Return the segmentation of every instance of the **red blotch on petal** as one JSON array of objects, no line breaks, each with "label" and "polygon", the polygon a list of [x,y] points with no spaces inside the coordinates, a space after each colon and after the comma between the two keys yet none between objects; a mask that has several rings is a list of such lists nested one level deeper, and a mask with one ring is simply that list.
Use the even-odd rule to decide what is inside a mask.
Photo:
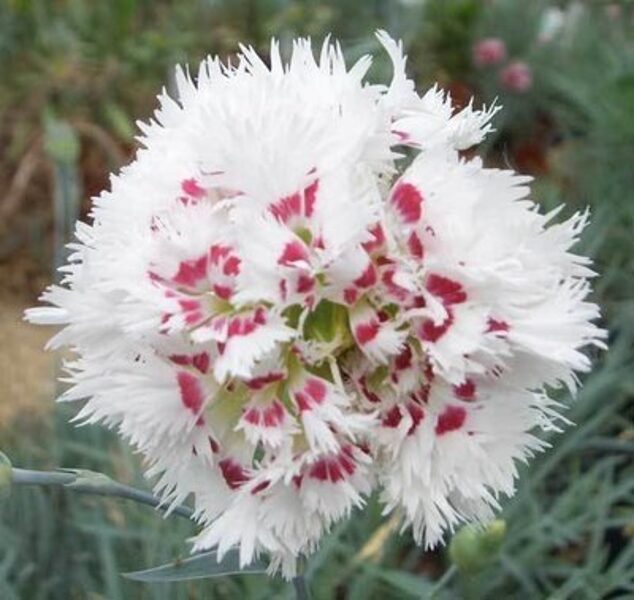
[{"label": "red blotch on petal", "polygon": [[270,212],[279,220],[286,223],[292,216],[301,216],[301,200],[299,192],[282,198],[278,201],[270,206]]},{"label": "red blotch on petal", "polygon": [[375,320],[368,323],[363,323],[356,326],[355,331],[355,336],[359,344],[364,345],[370,342],[378,335],[380,327],[379,322]]},{"label": "red blotch on petal", "polygon": [[407,405],[407,409],[412,419],[412,424],[408,431],[408,435],[412,435],[420,423],[423,419],[425,414],[423,408],[416,403],[410,402]]},{"label": "red blotch on petal", "polygon": [[302,274],[298,277],[296,289],[298,293],[303,294],[307,293],[313,290],[315,286],[315,282],[316,282],[314,277]]},{"label": "red blotch on petal", "polygon": [[192,179],[186,179],[181,182],[181,188],[184,193],[194,198],[199,199],[205,196],[205,189],[201,187],[195,179],[191,178]]},{"label": "red blotch on petal", "polygon": [[276,400],[270,405],[264,408],[262,413],[263,417],[263,425],[266,427],[276,427],[280,425],[284,420],[285,415],[285,411],[283,406],[280,402]]},{"label": "red blotch on petal", "polygon": [[354,304],[357,300],[359,295],[357,290],[353,288],[348,288],[344,290],[344,301],[348,304]]},{"label": "red blotch on petal", "polygon": [[237,462],[229,458],[225,458],[218,463],[224,479],[228,486],[232,489],[237,489],[247,481],[249,480],[248,475],[244,468]]},{"label": "red blotch on petal", "polygon": [[475,399],[476,389],[475,383],[470,379],[466,379],[463,383],[453,386],[453,389],[455,396],[463,400],[470,401]]},{"label": "red blotch on petal", "polygon": [[194,311],[196,312],[191,312],[187,313],[185,317],[185,321],[187,325],[194,325],[200,322],[204,317],[203,313],[199,311]]},{"label": "red blotch on petal", "polygon": [[382,227],[379,222],[369,229],[369,231],[373,237],[370,241],[364,242],[362,245],[366,252],[371,253],[376,250],[382,247],[385,242],[385,235]]},{"label": "red blotch on petal", "polygon": [[422,243],[419,237],[416,232],[412,231],[409,236],[407,242],[408,249],[412,256],[419,259],[422,259],[424,255],[424,248]]},{"label": "red blotch on petal", "polygon": [[361,275],[353,282],[357,287],[364,288],[368,288],[372,286],[376,283],[377,279],[376,271],[373,264],[369,263],[368,265]]},{"label": "red blotch on petal", "polygon": [[286,244],[282,253],[278,260],[278,264],[289,266],[298,261],[307,261],[308,255],[304,246],[300,241],[293,241]]},{"label": "red blotch on petal", "polygon": [[253,318],[255,323],[259,325],[262,325],[266,324],[266,311],[261,307],[260,307],[256,309],[256,310]]},{"label": "red blotch on petal", "polygon": [[187,286],[194,286],[201,280],[206,278],[207,272],[207,256],[205,255],[197,259],[182,261],[176,274],[173,278],[175,284]]},{"label": "red blotch on petal", "polygon": [[412,364],[412,353],[411,349],[409,345],[405,345],[402,351],[395,357],[394,361],[394,365],[397,370],[404,370],[409,368]]},{"label": "red blotch on petal", "polygon": [[493,318],[488,318],[488,324],[487,333],[506,333],[509,331],[510,327],[508,323],[502,320],[498,320]]},{"label": "red blotch on petal", "polygon": [[453,323],[453,314],[448,310],[448,316],[442,323],[436,324],[430,319],[424,320],[419,329],[419,336],[423,341],[434,342],[438,341],[448,330]]},{"label": "red blotch on petal", "polygon": [[201,307],[200,302],[196,300],[192,299],[179,299],[178,302],[181,308],[185,312],[198,311]]},{"label": "red blotch on petal", "polygon": [[241,261],[237,256],[231,256],[227,258],[223,267],[223,273],[228,276],[234,276],[239,274]]},{"label": "red blotch on petal", "polygon": [[251,494],[255,495],[256,494],[268,488],[271,482],[266,480],[264,481],[263,481],[257,485],[251,490]]},{"label": "red blotch on petal", "polygon": [[359,382],[362,391],[367,400],[374,403],[380,403],[381,401],[378,395],[369,389],[365,375],[360,377]]},{"label": "red blotch on petal", "polygon": [[266,323],[266,311],[262,308],[258,308],[252,316],[236,316],[231,319],[227,328],[227,335],[229,338],[237,336],[247,336],[254,332],[258,327],[258,326]]},{"label": "red blotch on petal", "polygon": [[192,361],[193,366],[197,369],[202,373],[205,374],[208,372],[210,364],[210,357],[207,352],[203,352],[193,356]]},{"label": "red blotch on petal", "polygon": [[224,246],[219,244],[215,244],[210,247],[209,252],[209,257],[212,264],[218,266],[221,260],[229,256],[231,250],[228,246]]},{"label": "red blotch on petal", "polygon": [[351,456],[351,451],[344,448],[338,455],[324,457],[319,459],[312,465],[308,471],[308,476],[312,478],[323,482],[328,481],[335,483],[346,479],[355,472],[356,466]]},{"label": "red blotch on petal", "polygon": [[393,268],[389,268],[384,270],[381,277],[382,282],[386,287],[388,292],[399,301],[403,302],[409,298],[411,292],[400,286],[393,280],[396,275],[396,270]]},{"label": "red blotch on petal", "polygon": [[441,435],[460,429],[464,424],[467,414],[466,410],[462,407],[456,406],[447,406],[441,414],[439,415],[435,430],[437,435]]},{"label": "red blotch on petal", "polygon": [[251,407],[245,411],[243,416],[244,420],[251,424],[256,425],[260,424],[261,417],[261,413],[259,409],[255,407]]},{"label": "red blotch on petal", "polygon": [[232,293],[232,289],[231,287],[218,284],[214,284],[212,289],[215,295],[223,300],[227,300],[231,297]]},{"label": "red blotch on petal", "polygon": [[327,390],[325,383],[319,379],[311,378],[306,381],[302,389],[295,393],[295,399],[300,410],[301,411],[311,410],[314,406],[319,405],[323,402],[326,396]]},{"label": "red blotch on petal", "polygon": [[256,377],[246,382],[246,384],[249,388],[253,390],[257,390],[261,389],[267,385],[271,383],[280,381],[284,379],[286,373],[279,371],[274,371],[262,376]]},{"label": "red blotch on petal", "polygon": [[422,207],[423,197],[419,190],[413,185],[409,183],[398,183],[391,196],[391,200],[404,222],[410,224],[416,223],[421,219],[422,213]]},{"label": "red blotch on petal", "polygon": [[395,404],[390,410],[385,413],[381,422],[384,427],[395,428],[399,425],[402,420],[402,415],[399,407]]},{"label": "red blotch on petal", "polygon": [[430,274],[425,284],[428,291],[432,294],[442,299],[443,304],[448,305],[461,303],[466,301],[467,295],[461,284],[446,277],[435,274]]},{"label": "red blotch on petal", "polygon": [[171,355],[170,357],[169,355],[169,360],[176,364],[183,366],[185,366],[191,364],[191,360],[189,356],[185,355]]},{"label": "red blotch on petal", "polygon": [[306,187],[304,191],[305,207],[305,213],[306,217],[310,218],[314,211],[314,206],[316,201],[317,193],[319,186],[319,179],[316,179],[313,183]]},{"label": "red blotch on petal", "polygon": [[304,390],[318,403],[321,403],[324,399],[327,391],[326,386],[324,382],[318,379],[311,379],[313,378],[307,380]]},{"label": "red blotch on petal", "polygon": [[177,375],[177,380],[183,405],[193,413],[198,414],[203,406],[204,400],[204,394],[202,386],[196,376],[184,371],[180,371]]}]

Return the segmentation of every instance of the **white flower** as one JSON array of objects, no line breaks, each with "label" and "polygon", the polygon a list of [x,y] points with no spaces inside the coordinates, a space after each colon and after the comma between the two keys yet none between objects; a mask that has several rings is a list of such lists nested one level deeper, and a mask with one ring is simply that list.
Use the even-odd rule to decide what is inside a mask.
[{"label": "white flower", "polygon": [[[377,486],[388,511],[399,508],[417,541],[431,547],[459,522],[487,520],[514,488],[515,464],[544,448],[536,433],[557,426],[557,406],[546,397],[545,387],[577,385],[576,373],[590,369],[584,346],[602,346],[598,307],[588,301],[589,260],[570,252],[588,218],[584,212],[556,225],[528,199],[527,178],[460,159],[458,151],[481,141],[496,109],[454,111],[449,96],[435,87],[420,96],[406,74],[401,45],[379,32],[395,70],[389,87],[363,83],[371,59],[365,56],[347,70],[339,47],[326,42],[317,61],[307,40],[297,40],[289,63],[284,65],[274,42],[268,67],[251,49],[244,49],[237,66],[224,66],[216,59],[204,60],[195,78],[178,69],[178,99],[162,96],[154,120],[142,127],[144,148],[93,204],[91,224],[79,224],[62,285],[49,288],[42,298],[50,306],[28,310],[31,322],[63,325],[50,346],[71,346],[79,357],[66,366],[69,387],[60,400],[86,400],[76,419],[115,428],[144,454],[162,500],[173,505],[192,496],[201,530],[195,549],[218,548],[219,556],[238,545],[242,566],[264,553],[270,558],[270,571],[293,577],[296,557],[314,552],[332,524],[352,513]],[[408,166],[397,149],[405,144],[416,154]]]}]

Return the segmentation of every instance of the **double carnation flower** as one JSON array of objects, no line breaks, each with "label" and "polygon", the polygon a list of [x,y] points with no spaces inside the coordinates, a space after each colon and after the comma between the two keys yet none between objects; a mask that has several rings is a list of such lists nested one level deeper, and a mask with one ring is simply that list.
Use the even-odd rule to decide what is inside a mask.
[{"label": "double carnation flower", "polygon": [[453,109],[449,97],[435,87],[420,97],[405,74],[402,47],[382,32],[377,35],[394,65],[390,86],[363,83],[371,61],[367,55],[347,70],[340,48],[326,41],[317,60],[307,40],[296,40],[289,64],[284,64],[274,42],[267,63],[245,47],[235,67],[205,59],[196,76],[177,70],[177,99],[162,95],[154,120],[142,126],[144,147],[92,206],[91,224],[79,223],[62,284],[44,292],[48,306],[28,311],[30,321],[63,326],[51,345],[73,347],[78,358],[66,365],[70,387],[61,400],[86,400],[76,419],[114,428],[144,454],[165,503],[179,503],[192,496],[201,530],[194,549],[239,547],[242,566],[265,553],[273,570],[292,577],[297,556],[311,554],[329,528],[376,491],[387,512],[398,511],[418,542],[430,548],[460,522],[490,520],[502,496],[513,494],[517,463],[546,447],[536,433],[557,426],[557,404],[547,396],[547,388],[576,385],[575,373],[590,368],[582,347],[600,343],[604,333],[591,322],[599,316],[598,307],[588,301],[589,260],[569,251],[586,223],[586,213],[553,224],[556,212],[543,215],[528,197],[528,178],[461,158],[460,152],[483,140],[495,110]]}]

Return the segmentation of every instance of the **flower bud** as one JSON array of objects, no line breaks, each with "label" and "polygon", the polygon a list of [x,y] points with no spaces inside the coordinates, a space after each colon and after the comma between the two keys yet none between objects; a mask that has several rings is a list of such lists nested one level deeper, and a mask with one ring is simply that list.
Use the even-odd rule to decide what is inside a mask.
[{"label": "flower bud", "polygon": [[507,55],[506,45],[504,41],[498,38],[487,38],[479,41],[473,46],[472,53],[473,64],[477,67],[483,67],[497,65],[504,61]]},{"label": "flower bud", "polygon": [[449,551],[452,562],[462,571],[468,573],[476,573],[486,566],[498,553],[506,535],[506,524],[504,520],[494,520],[482,529],[472,525],[467,525],[461,528],[451,540]]},{"label": "flower bud", "polygon": [[533,79],[532,71],[529,65],[521,61],[514,61],[505,67],[500,73],[500,82],[505,89],[512,92],[523,93],[527,91],[532,87]]}]

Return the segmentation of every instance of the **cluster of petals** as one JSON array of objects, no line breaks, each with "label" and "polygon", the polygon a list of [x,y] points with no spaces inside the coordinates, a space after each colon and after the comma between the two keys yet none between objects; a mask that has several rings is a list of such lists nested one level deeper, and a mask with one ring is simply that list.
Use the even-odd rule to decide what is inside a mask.
[{"label": "cluster of petals", "polygon": [[454,111],[450,98],[436,86],[420,96],[406,75],[402,46],[380,31],[377,37],[394,65],[389,85],[365,83],[371,57],[364,56],[348,69],[339,46],[326,40],[316,58],[308,40],[295,40],[289,62],[284,64],[275,41],[266,60],[244,47],[236,65],[205,59],[195,76],[177,69],[177,97],[163,93],[153,121],[142,125],[142,146],[135,161],[112,178],[111,189],[94,200],[90,224],[79,223],[62,283],[44,292],[45,306],[27,311],[30,321],[63,326],[51,341],[52,347],[71,347],[78,357],[65,365],[69,386],[61,401],[84,401],[76,419],[82,423],[102,423],[118,431],[144,455],[157,492],[168,505],[191,499],[201,528],[193,549],[238,549],[242,566],[265,554],[272,569],[292,578],[297,557],[310,555],[330,528],[376,493],[388,513],[397,510],[417,541],[431,548],[460,523],[491,519],[502,496],[513,495],[517,464],[545,447],[537,433],[557,427],[557,404],[546,395],[549,388],[576,386],[576,373],[590,368],[583,347],[601,344],[597,305],[588,301],[589,260],[570,251],[587,221],[586,213],[555,223],[556,211],[543,215],[528,197],[527,177],[483,167],[480,158],[464,159],[460,152],[483,140],[496,109]]}]

